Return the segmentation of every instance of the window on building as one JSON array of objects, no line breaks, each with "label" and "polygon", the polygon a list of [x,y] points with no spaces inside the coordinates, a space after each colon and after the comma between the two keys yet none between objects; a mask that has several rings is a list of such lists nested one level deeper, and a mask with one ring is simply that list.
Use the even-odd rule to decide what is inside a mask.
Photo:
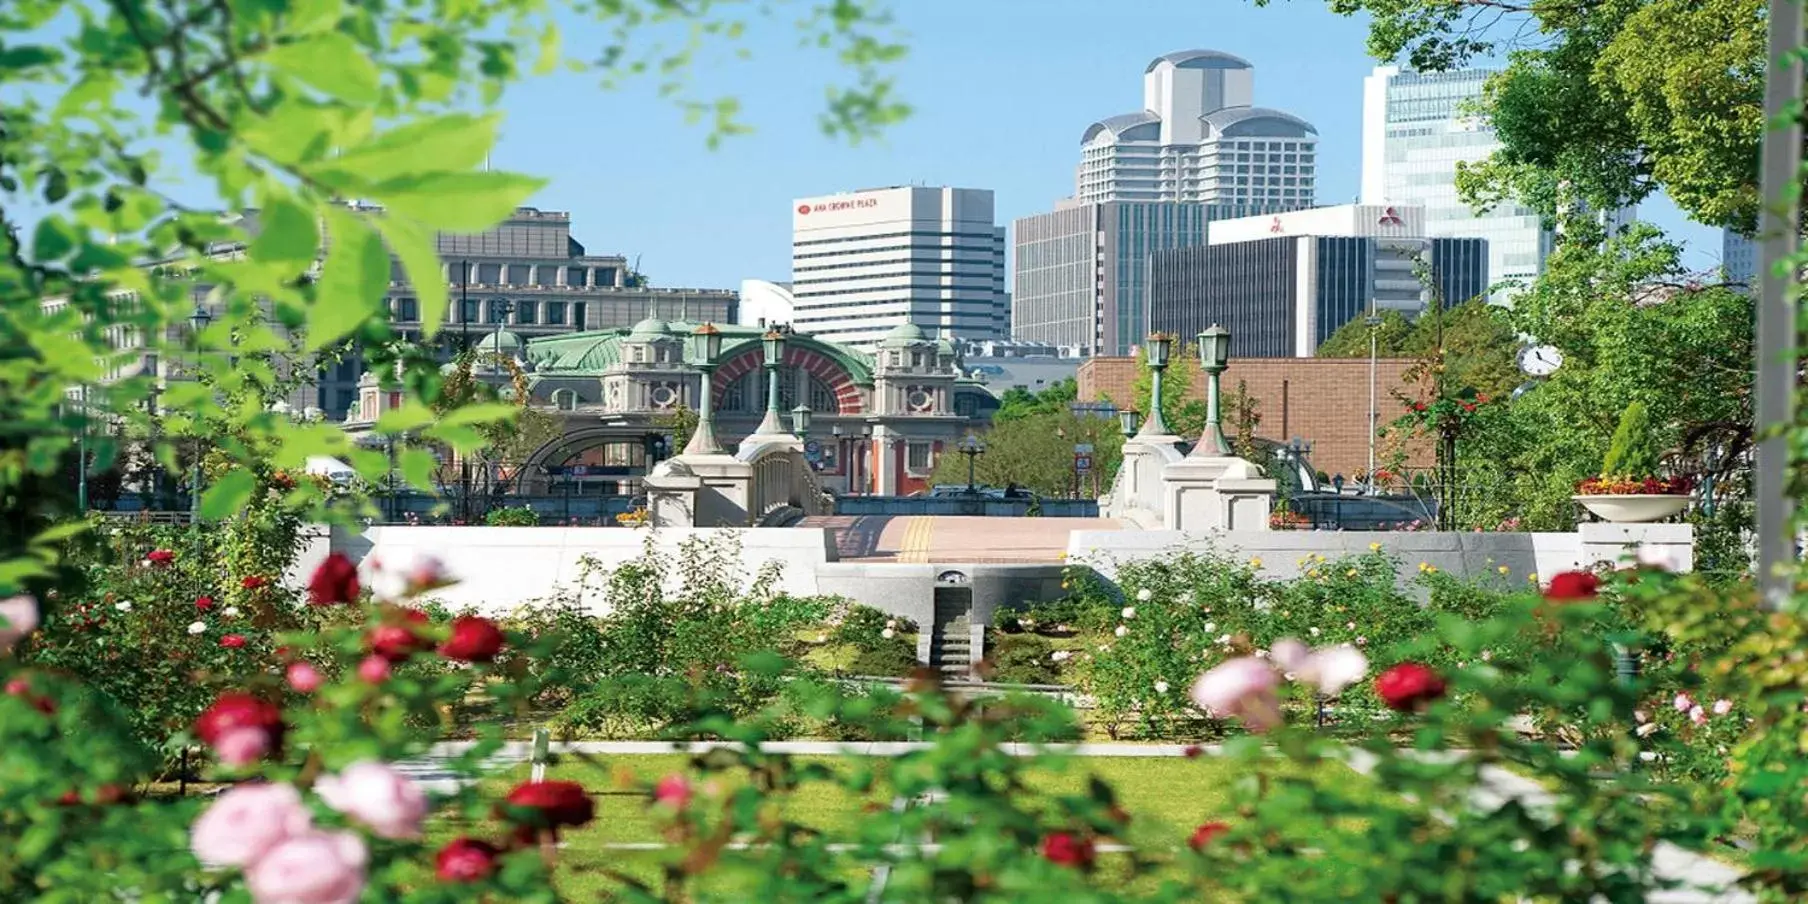
[{"label": "window on building", "polygon": [[586,267],[573,266],[566,269],[566,286],[587,286],[587,275],[588,271]]},{"label": "window on building", "polygon": [[572,317],[572,325],[581,329],[587,327],[585,303],[581,302],[572,303],[571,309]]},{"label": "window on building", "polygon": [[501,266],[496,264],[479,264],[474,267],[476,274],[475,283],[489,285],[501,284]]},{"label": "window on building", "polygon": [[466,300],[461,304],[460,323],[469,323],[476,322],[479,318],[479,311],[481,302],[477,300]]},{"label": "window on building", "polygon": [[566,321],[566,302],[545,302],[545,318],[544,322],[548,325],[564,325]]},{"label": "window on building", "polygon": [[839,401],[834,391],[827,384],[811,376],[808,406],[816,415],[830,415],[839,413]]},{"label": "window on building", "polygon": [[610,287],[615,285],[617,280],[616,269],[612,267],[604,267],[596,269],[594,285],[599,286]]},{"label": "window on building", "polygon": [[529,285],[531,281],[531,266],[523,264],[517,264],[507,266],[508,285]]},{"label": "window on building", "polygon": [[521,324],[536,324],[537,312],[537,304],[532,301],[522,301],[516,303],[516,317],[515,322]]},{"label": "window on building", "polygon": [[507,299],[496,299],[489,302],[486,322],[492,324],[503,324],[508,322],[508,318],[512,305]]},{"label": "window on building", "polygon": [[395,317],[398,322],[415,322],[419,320],[418,299],[405,297],[396,300]]},{"label": "window on building", "polygon": [[567,411],[574,410],[576,406],[576,395],[574,391],[569,389],[560,389],[553,392],[553,401],[557,409]]},{"label": "window on building", "polygon": [[907,470],[913,473],[925,473],[930,470],[932,463],[931,444],[927,442],[910,442],[907,446]]}]

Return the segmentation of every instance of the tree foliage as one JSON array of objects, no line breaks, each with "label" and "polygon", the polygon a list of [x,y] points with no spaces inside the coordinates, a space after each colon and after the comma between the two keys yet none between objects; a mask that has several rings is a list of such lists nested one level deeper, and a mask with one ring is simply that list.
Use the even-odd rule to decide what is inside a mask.
[{"label": "tree foliage", "polygon": [[[1064,407],[1057,411],[1045,411],[998,422],[983,437],[986,451],[975,460],[975,482],[998,489],[1013,485],[1044,496],[1066,498],[1074,492],[1074,445],[1092,444],[1092,474],[1082,484],[1082,496],[1090,492],[1095,477],[1101,493],[1118,467],[1123,439],[1116,419],[1076,413]],[[967,481],[967,457],[944,452],[930,481],[937,485],[965,485]]]},{"label": "tree foliage", "polygon": [[[1442,327],[1447,382],[1456,388],[1469,387],[1489,396],[1505,396],[1522,381],[1515,358],[1520,345],[1505,308],[1488,304],[1485,299],[1474,299],[1444,311]],[[1439,318],[1426,313],[1413,320],[1394,310],[1381,313],[1381,323],[1375,328],[1379,358],[1427,358],[1438,346]],[[1328,358],[1366,358],[1369,353],[1369,327],[1364,320],[1353,320],[1337,330],[1320,345],[1317,356]]]},{"label": "tree foliage", "polygon": [[1021,386],[1014,386],[1006,390],[1000,398],[1001,405],[993,415],[993,423],[997,424],[1028,417],[1056,414],[1066,411],[1077,398],[1077,381],[1073,378],[1064,378],[1039,391],[1033,391]]},{"label": "tree foliage", "polygon": [[[1198,387],[1202,385],[1201,366],[1189,343],[1177,342],[1162,376],[1162,415],[1170,434],[1194,439],[1202,433],[1206,417],[1205,402]],[[1135,356],[1137,376],[1132,388],[1133,404],[1136,410],[1145,414],[1150,411],[1153,391],[1153,370],[1149,367],[1143,350],[1139,348]]]}]

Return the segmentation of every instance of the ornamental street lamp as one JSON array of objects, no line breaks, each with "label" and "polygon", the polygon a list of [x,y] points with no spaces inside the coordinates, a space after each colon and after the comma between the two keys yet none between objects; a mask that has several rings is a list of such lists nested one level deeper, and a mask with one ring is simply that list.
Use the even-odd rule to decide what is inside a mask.
[{"label": "ornamental street lamp", "polygon": [[794,435],[800,440],[806,439],[811,420],[812,412],[808,405],[800,404],[791,410],[791,418]]},{"label": "ornamental street lamp", "polygon": [[977,457],[985,453],[985,445],[975,436],[970,434],[960,442],[957,451],[968,458],[968,477],[967,494],[972,495],[976,494],[975,475],[975,465]]},{"label": "ornamental street lamp", "polygon": [[1207,419],[1201,439],[1193,454],[1203,457],[1230,456],[1233,452],[1220,426],[1220,377],[1228,367],[1230,332],[1216,323],[1197,335],[1197,342],[1202,368],[1208,375]]},{"label": "ornamental street lamp", "polygon": [[722,347],[722,336],[719,329],[706,322],[694,331],[704,357],[696,365],[701,373],[698,422],[683,452],[686,455],[720,454],[721,450],[714,433],[712,400],[713,376]]},{"label": "ornamental street lamp", "polygon": [[1140,413],[1132,409],[1121,409],[1118,413],[1119,424],[1122,435],[1127,439],[1133,436],[1137,431],[1137,420]]},{"label": "ornamental street lamp", "polygon": [[1147,361],[1152,373],[1150,403],[1150,411],[1141,429],[1141,435],[1150,436],[1168,435],[1169,431],[1163,416],[1162,388],[1164,372],[1169,363],[1169,358],[1174,338],[1171,334],[1156,332],[1147,337]]},{"label": "ornamental street lamp", "polygon": [[781,435],[785,433],[780,410],[780,372],[786,341],[785,334],[775,327],[764,334],[761,340],[764,352],[764,366],[767,372],[768,393],[766,413],[756,432],[760,434]]}]

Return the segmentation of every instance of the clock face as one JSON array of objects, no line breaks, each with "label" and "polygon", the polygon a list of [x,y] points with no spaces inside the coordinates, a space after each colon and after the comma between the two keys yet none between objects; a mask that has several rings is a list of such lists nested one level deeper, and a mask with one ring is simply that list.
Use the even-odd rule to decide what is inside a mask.
[{"label": "clock face", "polygon": [[1548,376],[1553,373],[1562,365],[1563,359],[1562,353],[1556,348],[1546,344],[1524,348],[1519,355],[1519,364],[1522,370],[1530,375],[1540,377]]}]

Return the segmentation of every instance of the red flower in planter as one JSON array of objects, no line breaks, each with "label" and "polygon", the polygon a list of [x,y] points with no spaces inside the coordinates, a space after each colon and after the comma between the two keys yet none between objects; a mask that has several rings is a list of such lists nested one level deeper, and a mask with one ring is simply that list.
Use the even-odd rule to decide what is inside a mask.
[{"label": "red flower in planter", "polygon": [[150,564],[156,566],[166,566],[173,562],[174,554],[171,550],[158,548],[153,550],[146,555],[145,561]]},{"label": "red flower in planter", "polygon": [[202,595],[196,598],[195,603],[197,610],[205,612],[213,608],[215,602],[211,596]]},{"label": "red flower in planter", "polygon": [[1222,834],[1228,832],[1230,828],[1226,823],[1213,821],[1203,824],[1197,827],[1189,839],[1189,846],[1196,851],[1201,850]]},{"label": "red flower in planter", "polygon": [[1544,593],[1546,600],[1562,602],[1574,602],[1596,599],[1600,582],[1596,575],[1590,572],[1580,571],[1571,571],[1554,575]]},{"label": "red flower in planter", "polygon": [[496,870],[501,850],[490,843],[461,836],[446,844],[436,855],[436,875],[442,882],[476,882],[488,877]]},{"label": "red flower in planter", "polygon": [[1096,858],[1096,848],[1091,840],[1069,832],[1054,832],[1044,837],[1040,850],[1045,859],[1058,865],[1090,869]]},{"label": "red flower in planter", "polygon": [[357,602],[360,590],[356,566],[341,553],[332,553],[317,567],[309,581],[310,601],[316,605],[325,605]]},{"label": "red flower in planter", "polygon": [[1376,692],[1387,706],[1398,711],[1410,711],[1415,710],[1443,696],[1446,691],[1445,681],[1433,670],[1422,664],[1407,662],[1396,665],[1381,674],[1375,680]]},{"label": "red flower in planter", "polygon": [[492,662],[504,645],[505,639],[503,634],[493,621],[479,616],[460,616],[452,622],[450,638],[439,648],[440,654],[450,659],[469,662]]},{"label": "red flower in planter", "polygon": [[270,581],[266,578],[258,575],[251,575],[243,578],[241,582],[242,588],[248,591],[253,591],[268,585]]},{"label": "red flower in planter", "polygon": [[280,746],[285,727],[280,707],[245,692],[227,692],[221,694],[200,716],[196,724],[196,733],[228,765],[244,765],[256,761]]},{"label": "red flower in planter", "polygon": [[243,648],[247,642],[244,636],[236,634],[223,635],[219,641],[219,645],[226,648],[233,649]]},{"label": "red flower in planter", "polygon": [[415,653],[430,648],[431,642],[419,632],[418,627],[429,622],[427,614],[420,609],[392,609],[393,615],[385,622],[372,629],[369,635],[370,650],[375,655],[393,662],[405,661]]},{"label": "red flower in planter", "polygon": [[536,782],[530,781],[517,785],[507,796],[499,809],[499,816],[519,826],[553,830],[566,826],[581,826],[591,821],[595,815],[594,801],[580,784],[575,782],[553,780]]}]

